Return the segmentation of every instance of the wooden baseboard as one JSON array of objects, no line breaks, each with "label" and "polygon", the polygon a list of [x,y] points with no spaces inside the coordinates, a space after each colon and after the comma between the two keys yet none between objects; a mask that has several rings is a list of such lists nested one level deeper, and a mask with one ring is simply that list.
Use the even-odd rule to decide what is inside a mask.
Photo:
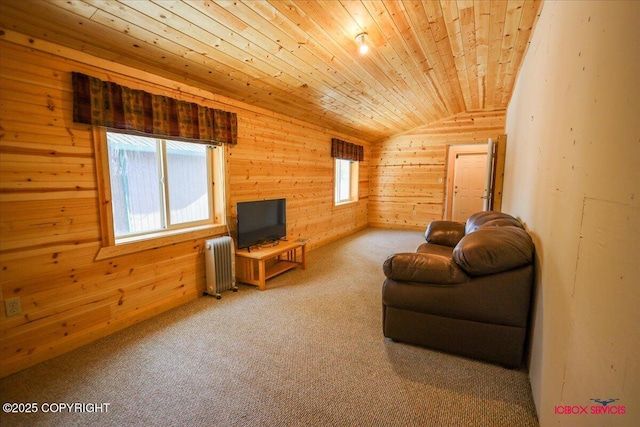
[{"label": "wooden baseboard", "polygon": [[140,322],[196,299],[202,294],[202,290],[198,290],[179,297],[174,296],[147,307],[142,311],[131,312],[122,317],[109,320],[84,330],[80,334],[70,335],[56,341],[35,348],[27,355],[22,355],[3,360],[0,364],[0,378],[2,378],[52,358],[74,350]]}]

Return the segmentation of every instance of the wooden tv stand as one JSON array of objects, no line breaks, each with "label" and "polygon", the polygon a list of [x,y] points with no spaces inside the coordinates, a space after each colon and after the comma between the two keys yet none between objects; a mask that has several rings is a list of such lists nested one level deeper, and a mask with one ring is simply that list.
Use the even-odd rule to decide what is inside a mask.
[{"label": "wooden tv stand", "polygon": [[[252,247],[250,252],[246,249],[241,249],[236,251],[236,281],[258,286],[260,290],[266,290],[266,280],[284,272],[297,267],[306,268],[306,255],[305,250],[306,240],[297,240],[295,241],[281,241],[276,245],[268,247]],[[300,250],[300,254],[298,257],[298,250]]]}]

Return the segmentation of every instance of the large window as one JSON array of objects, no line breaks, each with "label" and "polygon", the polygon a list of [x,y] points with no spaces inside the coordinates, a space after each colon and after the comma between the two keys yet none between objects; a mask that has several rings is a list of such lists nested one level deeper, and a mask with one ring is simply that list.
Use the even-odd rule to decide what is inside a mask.
[{"label": "large window", "polygon": [[334,191],[335,197],[335,204],[338,205],[358,201],[358,179],[359,163],[360,162],[335,158],[335,187]]},{"label": "large window", "polygon": [[154,232],[203,224],[209,222],[212,216],[212,198],[209,191],[210,173],[209,149],[205,145],[107,132],[108,156],[115,239]]},{"label": "large window", "polygon": [[[215,233],[214,227],[225,227],[224,174],[222,170],[224,148],[189,142],[121,133],[108,130],[98,130],[101,171],[98,176],[101,183],[101,217],[103,233],[103,246],[114,246],[135,243],[142,249],[176,243],[178,235],[186,235],[182,240]],[[140,245],[141,241],[156,240],[154,244]],[[157,241],[169,237],[166,243]],[[117,250],[115,256],[123,251]],[[106,256],[111,256],[113,249]]]}]

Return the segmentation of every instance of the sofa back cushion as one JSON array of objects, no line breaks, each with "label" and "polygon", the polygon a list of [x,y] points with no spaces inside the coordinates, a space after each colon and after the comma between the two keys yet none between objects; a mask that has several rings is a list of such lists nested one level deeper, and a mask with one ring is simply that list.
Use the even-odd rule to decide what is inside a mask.
[{"label": "sofa back cushion", "polygon": [[503,226],[499,227],[482,227],[463,237],[453,250],[453,259],[459,267],[471,276],[476,276],[496,273],[531,264],[533,260],[534,246],[530,237],[526,231],[520,227],[512,226]]},{"label": "sofa back cushion", "polygon": [[465,234],[469,234],[480,228],[498,226],[513,226],[522,228],[521,223],[515,218],[505,213],[493,211],[483,211],[471,215],[467,220],[465,224]]}]

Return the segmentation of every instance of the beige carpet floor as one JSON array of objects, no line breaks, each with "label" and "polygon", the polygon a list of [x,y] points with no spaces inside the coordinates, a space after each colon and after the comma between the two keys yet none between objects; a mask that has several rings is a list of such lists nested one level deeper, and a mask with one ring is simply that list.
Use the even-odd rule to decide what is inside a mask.
[{"label": "beige carpet floor", "polygon": [[287,272],[269,281],[265,292],[243,284],[237,293],[225,292],[221,300],[204,297],[64,355],[0,380],[1,402],[34,402],[59,411],[59,403],[108,404],[107,413],[74,412],[84,407],[74,406],[74,411],[27,414],[0,414],[1,426],[403,426],[538,426],[527,374],[522,370],[511,370],[384,339],[381,328],[382,261],[392,252],[413,251],[423,240],[422,232],[368,229],[308,253],[308,269]]}]

